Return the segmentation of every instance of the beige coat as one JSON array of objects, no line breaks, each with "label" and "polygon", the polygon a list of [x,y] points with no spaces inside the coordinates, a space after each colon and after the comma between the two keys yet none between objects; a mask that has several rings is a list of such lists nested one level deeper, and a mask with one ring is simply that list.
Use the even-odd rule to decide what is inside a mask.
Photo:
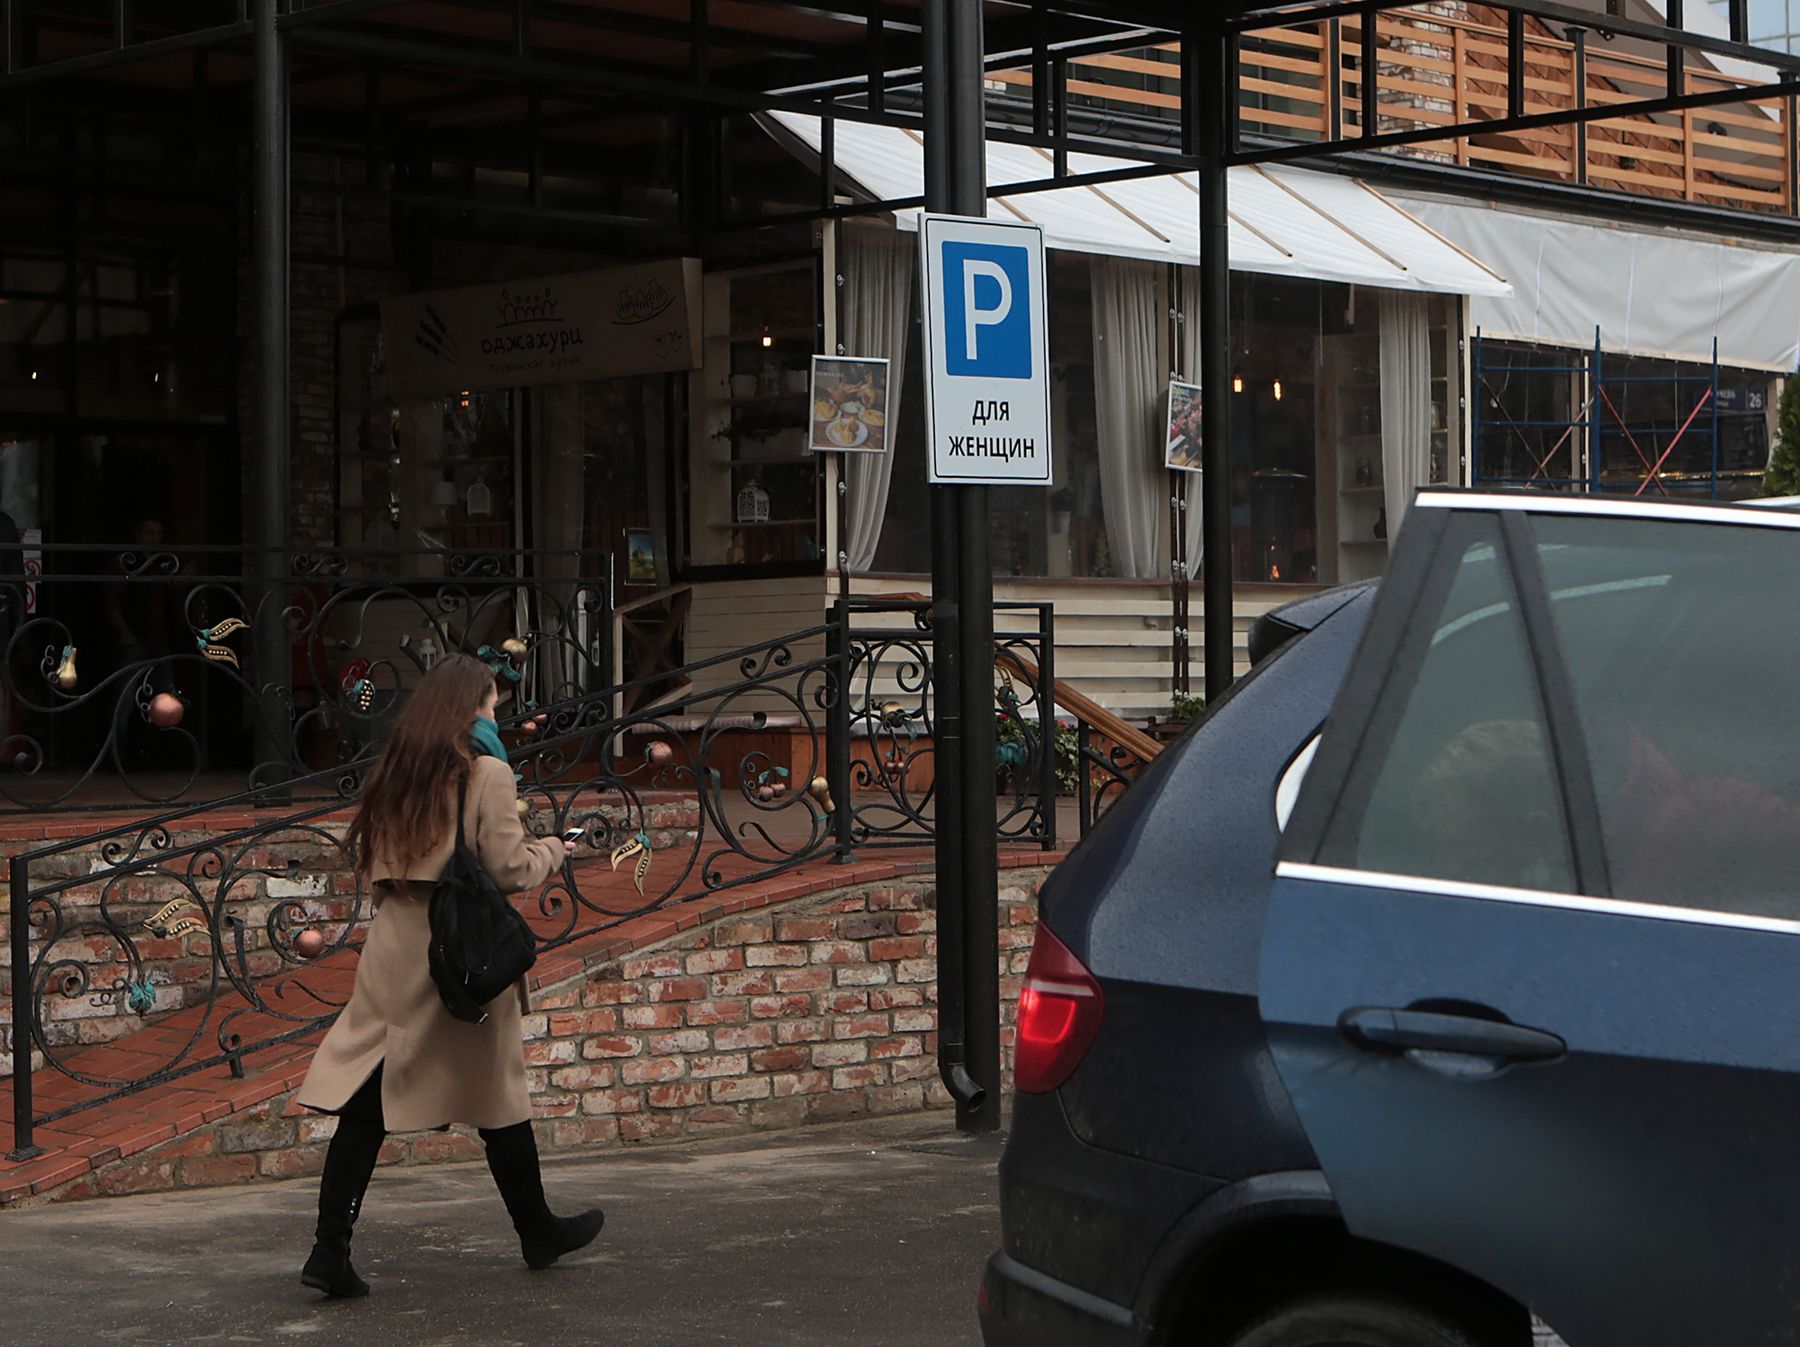
[{"label": "beige coat", "polygon": [[[333,1113],[342,1108],[379,1065],[384,1068],[380,1093],[389,1131],[427,1130],[458,1122],[486,1128],[503,1128],[531,1117],[522,1046],[523,985],[492,1002],[487,1020],[478,1025],[456,1020],[445,1010],[428,970],[428,886],[440,876],[454,849],[454,830],[402,875],[382,857],[376,857],[371,872],[376,910],[358,966],[352,997],[320,1046],[296,1100],[307,1107]],[[528,836],[518,815],[512,770],[496,758],[475,759],[464,817],[465,839],[504,892],[514,893],[541,885],[555,872],[565,856],[560,839]]]}]

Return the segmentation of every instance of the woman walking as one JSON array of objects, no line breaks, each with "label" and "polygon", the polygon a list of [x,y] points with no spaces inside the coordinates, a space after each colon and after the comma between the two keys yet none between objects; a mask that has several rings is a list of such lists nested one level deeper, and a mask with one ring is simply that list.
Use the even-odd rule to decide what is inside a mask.
[{"label": "woman walking", "polygon": [[458,808],[467,843],[503,891],[513,893],[543,884],[573,850],[573,843],[527,835],[517,811],[514,777],[501,752],[494,719],[498,690],[490,668],[468,655],[455,654],[438,661],[413,693],[365,784],[347,839],[376,907],[349,1002],[323,1041],[297,1097],[302,1105],[340,1117],[321,1179],[316,1242],[302,1272],[302,1283],[332,1296],[362,1296],[370,1290],[349,1261],[351,1232],[387,1131],[439,1130],[455,1122],[475,1125],[528,1266],[539,1270],[594,1240],[604,1220],[598,1208],[568,1218],[553,1216],[543,1194],[526,1080],[521,1023],[527,993],[522,983],[490,1004],[480,1025],[453,1018],[444,1007],[428,969],[428,900],[456,845]]}]

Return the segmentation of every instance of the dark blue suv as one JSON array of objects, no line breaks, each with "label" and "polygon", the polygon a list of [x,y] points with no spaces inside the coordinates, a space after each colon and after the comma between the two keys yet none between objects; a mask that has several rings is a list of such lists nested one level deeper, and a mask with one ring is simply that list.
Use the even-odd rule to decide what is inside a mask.
[{"label": "dark blue suv", "polygon": [[1164,1343],[1186,1347],[1529,1347],[1537,1318],[1576,1347],[1719,1347],[1800,1341],[1800,1168],[1790,1158],[1800,1136],[1800,746],[1789,689],[1800,666],[1800,516],[1745,507],[1530,495],[1423,492],[1409,511],[1383,584],[1326,592],[1270,614],[1252,632],[1253,672],[1145,773],[1051,879],[1021,1004],[1014,1117],[1001,1167],[1003,1239],[980,1288],[987,1347]]}]

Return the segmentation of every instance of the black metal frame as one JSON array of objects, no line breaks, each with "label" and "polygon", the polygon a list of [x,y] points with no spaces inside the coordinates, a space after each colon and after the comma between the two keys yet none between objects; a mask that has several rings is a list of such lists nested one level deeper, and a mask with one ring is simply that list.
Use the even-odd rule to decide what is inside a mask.
[{"label": "black metal frame", "polygon": [[[1060,749],[1053,717],[1054,637],[1050,604],[1006,604],[1024,628],[997,636],[985,667],[1014,670],[984,696],[983,715],[1011,715],[1021,726],[1022,754],[982,764],[982,797],[995,803],[991,828],[970,827],[935,788],[913,796],[906,779],[939,749],[942,733],[931,607],[921,602],[841,600],[824,623],[692,664],[682,671],[691,690],[618,716],[623,697],[657,691],[662,674],[516,711],[503,725],[523,738],[513,757],[532,831],[548,836],[583,825],[578,871],[567,865],[526,901],[544,950],[566,945],[670,904],[778,876],[801,866],[950,836],[1054,851],[1059,777],[1075,769],[1084,832],[1143,766],[1119,750],[1098,752],[1095,726],[1078,722],[1079,757]],[[35,1127],[221,1064],[241,1076],[247,1057],[324,1028],[340,1007],[305,979],[307,968],[357,953],[369,910],[341,836],[347,798],[374,758],[367,750],[355,759],[276,788],[262,787],[36,847],[11,859],[11,1003],[14,1031],[14,1160],[33,1154]],[[167,1008],[205,1008],[153,1064],[103,1076],[67,1059],[74,1019],[56,1012],[67,1005],[84,1021],[95,1011],[130,1028]],[[34,1098],[32,1051],[92,1092],[75,1102]],[[811,740],[810,755],[779,761],[771,749],[732,736],[778,729]],[[286,796],[326,799],[245,824],[241,818]],[[271,891],[268,881],[313,880],[304,898]],[[861,764],[851,754],[859,727],[871,751]],[[534,738],[523,721],[540,716],[545,729]],[[191,934],[206,948],[169,948]],[[951,924],[940,901],[940,932]]]},{"label": "black metal frame", "polygon": [[[801,50],[752,36],[743,41],[774,61],[732,65],[714,57],[739,39],[712,19],[708,0],[689,0],[687,22],[615,15],[547,0],[443,0],[513,15],[509,42],[484,45],[381,24],[397,0],[239,0],[235,20],[182,32],[149,33],[133,20],[128,0],[115,0],[94,51],[43,65],[31,61],[24,0],[0,0],[0,96],[135,60],[249,44],[253,53],[255,331],[258,335],[256,521],[277,537],[285,524],[288,469],[286,228],[289,182],[287,147],[294,53],[360,63],[364,71],[417,67],[525,94],[529,181],[519,201],[462,200],[464,209],[636,231],[664,246],[682,228],[702,240],[721,225],[730,167],[720,139],[727,117],[787,109],[843,120],[915,125],[927,130],[927,208],[982,215],[989,194],[981,162],[987,137],[1044,146],[1053,160],[1049,178],[1003,191],[1070,185],[1069,155],[1089,149],[1137,161],[1128,173],[1194,169],[1200,176],[1203,386],[1222,390],[1228,377],[1227,168],[1418,145],[1440,140],[1655,114],[1800,92],[1800,59],[1747,47],[1745,0],[1732,0],[1730,41],[1683,32],[1676,2],[1661,25],[1598,14],[1552,0],[1496,0],[1508,13],[1507,116],[1397,131],[1380,130],[1378,15],[1409,6],[1390,0],[1227,6],[1225,14],[1199,17],[1178,0],[1022,0],[1011,17],[996,16],[986,32],[979,0],[925,0],[918,12],[874,0],[835,0],[831,11],[794,3],[784,7],[861,30],[838,51]],[[679,221],[640,221],[543,208],[541,98],[552,89],[676,110],[687,125]],[[986,660],[965,658],[993,641],[985,488],[934,489],[933,534],[940,804],[954,817],[988,769],[993,727],[965,716],[992,691]],[[961,1126],[984,1130],[997,1124],[998,1045],[992,838],[985,829],[939,831],[943,1021],[940,1066],[957,1099]],[[1237,44],[1257,30],[1359,14],[1364,115],[1352,136],[1339,124],[1323,142],[1244,144],[1236,119]],[[1666,96],[1525,116],[1525,15],[1661,44],[1668,56]],[[1180,37],[1184,78],[1180,144],[1120,121],[1117,135],[1078,132],[1067,102],[1067,58],[1084,43],[1151,43],[1158,35]],[[1229,563],[1229,399],[1215,394],[1204,401],[1203,564],[1206,694],[1215,701],[1233,680],[1232,589]],[[532,17],[553,12],[567,20],[689,42],[688,70],[671,76],[597,59],[563,60],[532,50]],[[990,126],[983,87],[988,40],[1049,79],[1033,94],[1026,126]],[[1763,86],[1699,94],[1686,90],[1686,52],[1735,58],[1778,73]],[[370,73],[363,115],[351,119],[376,169],[384,118],[378,74]],[[397,201],[458,208],[458,196],[397,190]],[[922,107],[911,115],[896,94],[922,82]],[[820,169],[828,191],[839,176],[829,150]],[[849,209],[878,210],[897,203],[866,202]]]},{"label": "black metal frame", "polygon": [[[438,654],[461,650],[493,664],[513,690],[549,703],[611,682],[613,555],[575,549],[313,549],[303,552],[208,545],[150,549],[93,544],[51,544],[37,549],[46,564],[42,578],[25,581],[23,544],[0,545],[0,699],[16,722],[0,730],[0,817],[71,810],[86,813],[159,810],[203,800],[222,772],[240,776],[244,786],[301,801],[312,788],[341,801],[359,789],[358,762],[403,702],[407,682],[425,672]],[[165,614],[161,644],[113,650],[110,662],[85,645],[108,598],[122,611],[146,601]],[[218,719],[252,725],[254,741],[248,763],[210,761],[205,736],[186,724],[189,701],[230,710]],[[285,778],[308,778],[307,751],[336,743],[332,771],[274,792]],[[51,747],[84,733],[91,737],[74,761]],[[25,604],[26,583],[40,587],[36,612]]]}]

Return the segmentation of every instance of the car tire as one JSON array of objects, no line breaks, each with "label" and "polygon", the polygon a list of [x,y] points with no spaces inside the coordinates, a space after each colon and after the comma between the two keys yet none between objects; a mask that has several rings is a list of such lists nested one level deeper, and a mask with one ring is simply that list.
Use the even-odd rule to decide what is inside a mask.
[{"label": "car tire", "polygon": [[1229,1347],[1491,1347],[1486,1342],[1428,1308],[1397,1300],[1346,1295],[1329,1295],[1294,1302],[1259,1319],[1230,1340]]}]

